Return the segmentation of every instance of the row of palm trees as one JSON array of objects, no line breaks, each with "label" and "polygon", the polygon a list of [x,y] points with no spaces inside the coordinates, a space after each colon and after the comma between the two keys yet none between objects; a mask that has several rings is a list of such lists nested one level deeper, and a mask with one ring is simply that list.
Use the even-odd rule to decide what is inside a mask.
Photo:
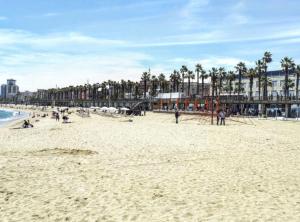
[{"label": "row of palm trees", "polygon": [[[212,96],[219,96],[226,91],[230,97],[233,93],[239,97],[244,91],[243,79],[249,79],[249,86],[250,90],[249,97],[253,98],[253,92],[254,80],[257,79],[258,83],[258,94],[259,99],[267,99],[268,95],[268,87],[272,85],[272,81],[267,75],[269,65],[272,61],[272,54],[269,52],[265,52],[262,58],[256,61],[255,67],[247,68],[245,63],[241,62],[236,65],[234,70],[226,71],[224,67],[216,68],[214,67],[206,71],[201,64],[197,64],[193,70],[190,70],[184,65],[178,70],[173,71],[168,78],[162,73],[157,76],[151,74],[150,70],[141,74],[141,81],[134,81],[128,80],[114,81],[110,80],[95,84],[88,84],[77,86],[73,86],[57,89],[50,89],[45,91],[41,91],[37,93],[38,98],[53,100],[82,100],[113,99],[140,99],[149,96],[155,96],[160,92],[164,93],[169,92],[186,92],[187,96],[191,96],[191,82],[196,78],[196,94],[203,97],[206,94],[204,92],[206,79],[210,78]],[[281,67],[285,74],[284,85],[283,87],[285,99],[289,94],[289,90],[296,85],[296,96],[298,99],[300,69],[300,65],[296,66],[292,58],[286,57],[281,60]],[[296,75],[296,84],[290,79],[290,75]]]}]

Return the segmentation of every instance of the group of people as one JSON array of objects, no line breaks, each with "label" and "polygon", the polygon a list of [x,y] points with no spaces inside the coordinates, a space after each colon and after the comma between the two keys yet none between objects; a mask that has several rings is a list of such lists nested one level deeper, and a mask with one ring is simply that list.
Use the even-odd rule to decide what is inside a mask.
[{"label": "group of people", "polygon": [[33,128],[33,126],[30,122],[29,120],[24,120],[23,127],[24,128]]}]

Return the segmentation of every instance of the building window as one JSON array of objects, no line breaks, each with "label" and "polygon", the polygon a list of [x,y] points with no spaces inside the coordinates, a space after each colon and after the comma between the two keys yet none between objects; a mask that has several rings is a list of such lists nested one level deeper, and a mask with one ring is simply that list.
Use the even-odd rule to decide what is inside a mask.
[{"label": "building window", "polygon": [[284,82],[286,82],[284,80],[280,80],[280,85],[281,87],[284,86]]},{"label": "building window", "polygon": [[272,81],[272,87],[277,87],[277,81]]},{"label": "building window", "polygon": [[259,81],[256,81],[256,86],[258,89],[259,85]]}]

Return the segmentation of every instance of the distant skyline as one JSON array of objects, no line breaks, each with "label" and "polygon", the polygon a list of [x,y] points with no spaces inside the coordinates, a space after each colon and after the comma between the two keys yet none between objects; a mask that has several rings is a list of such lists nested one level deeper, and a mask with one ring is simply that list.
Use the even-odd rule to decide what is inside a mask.
[{"label": "distant skyline", "polygon": [[240,61],[245,62],[248,67],[254,66],[254,62],[263,56],[264,51],[270,51],[273,55],[274,62],[270,63],[270,69],[280,69],[280,59],[286,56],[292,57],[296,63],[300,65],[300,16],[299,12],[300,2],[296,0],[285,1],[281,0],[226,0],[125,0],[42,0],[0,0],[0,84],[5,83],[7,78],[16,79],[22,91],[40,88],[62,87],[70,85],[99,82],[109,79],[115,80],[128,79],[136,80],[140,79],[141,73],[151,67],[152,73],[157,75],[162,72],[168,75],[175,69],[180,69],[181,65],[186,65],[193,70],[196,63],[202,64],[207,70],[214,66],[223,66],[230,71]]}]

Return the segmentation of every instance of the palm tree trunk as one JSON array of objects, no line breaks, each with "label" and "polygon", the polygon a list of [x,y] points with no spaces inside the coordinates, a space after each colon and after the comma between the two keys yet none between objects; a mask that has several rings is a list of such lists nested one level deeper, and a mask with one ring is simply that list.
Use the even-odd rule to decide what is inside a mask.
[{"label": "palm tree trunk", "polygon": [[188,96],[190,96],[190,78],[188,78]]},{"label": "palm tree trunk", "polygon": [[202,97],[204,97],[204,77],[203,75],[201,79],[202,83],[202,90],[201,88],[202,92]]},{"label": "palm tree trunk", "polygon": [[250,81],[250,93],[249,97],[251,97],[248,99],[252,100],[253,94],[253,79],[251,76]]},{"label": "palm tree trunk", "polygon": [[199,95],[199,90],[200,92],[199,85],[199,70],[197,73],[197,95]]},{"label": "palm tree trunk", "polygon": [[296,80],[296,98],[298,101],[299,94],[298,89],[299,91],[299,74],[297,71]]}]

